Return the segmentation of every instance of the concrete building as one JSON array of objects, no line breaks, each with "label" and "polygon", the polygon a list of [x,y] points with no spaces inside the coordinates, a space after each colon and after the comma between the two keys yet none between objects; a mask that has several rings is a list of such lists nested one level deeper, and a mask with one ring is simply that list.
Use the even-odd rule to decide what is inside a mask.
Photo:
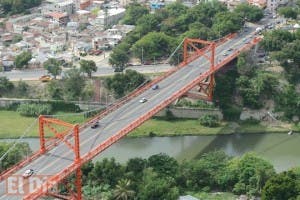
[{"label": "concrete building", "polygon": [[263,9],[266,8],[267,4],[267,0],[248,0],[248,3],[252,5],[256,6]]},{"label": "concrete building", "polygon": [[116,8],[114,9],[109,9],[105,12],[106,11],[102,11],[94,21],[94,25],[104,27],[113,25],[118,23],[119,20],[124,17],[125,13],[125,9],[123,8]]},{"label": "concrete building", "polygon": [[271,13],[276,14],[276,10],[278,7],[278,6],[287,4],[288,2],[288,0],[267,0],[267,8]]}]

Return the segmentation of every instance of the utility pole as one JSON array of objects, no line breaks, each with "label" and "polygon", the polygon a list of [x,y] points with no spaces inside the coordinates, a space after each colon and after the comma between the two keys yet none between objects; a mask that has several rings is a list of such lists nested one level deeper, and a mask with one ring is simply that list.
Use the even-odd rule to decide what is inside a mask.
[{"label": "utility pole", "polygon": [[142,61],[144,60],[143,57],[143,51],[144,51],[142,46],[142,53],[141,57],[142,55],[141,60],[141,64],[145,63]]}]

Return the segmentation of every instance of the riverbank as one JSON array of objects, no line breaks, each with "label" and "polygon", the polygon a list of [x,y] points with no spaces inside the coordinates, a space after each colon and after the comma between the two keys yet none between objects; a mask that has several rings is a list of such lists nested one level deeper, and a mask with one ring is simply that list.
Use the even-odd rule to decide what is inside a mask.
[{"label": "riverbank", "polygon": [[256,124],[244,122],[236,123],[238,122],[221,122],[219,126],[211,128],[200,125],[199,121],[196,119],[177,119],[169,121],[165,120],[161,118],[155,118],[149,120],[129,134],[129,137],[134,137],[157,136],[173,136],[196,135],[222,135],[238,133],[241,134],[264,133],[287,133],[291,130],[295,132],[300,132],[300,128],[292,124],[286,123],[281,122],[276,124],[264,124],[262,123]]},{"label": "riverbank", "polygon": [[[300,127],[296,127],[295,125],[286,123],[272,124],[254,124],[244,122],[240,123],[222,121],[218,127],[211,128],[202,126],[197,119],[176,119],[168,121],[161,117],[157,117],[149,120],[129,134],[128,137],[168,136],[203,135],[219,135],[239,133],[241,134],[262,133],[286,133],[292,130],[295,132],[300,132]],[[0,139],[13,138],[19,138],[32,123],[32,128],[29,129],[25,137],[38,137],[38,125],[36,118],[20,116],[18,112],[12,111],[0,110]],[[71,123],[83,123],[86,119],[80,114],[73,115],[72,113],[58,112],[59,118]]]}]

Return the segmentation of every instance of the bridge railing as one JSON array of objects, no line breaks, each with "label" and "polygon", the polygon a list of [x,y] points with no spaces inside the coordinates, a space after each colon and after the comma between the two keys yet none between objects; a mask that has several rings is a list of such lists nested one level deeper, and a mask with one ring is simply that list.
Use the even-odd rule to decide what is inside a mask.
[{"label": "bridge railing", "polygon": [[[141,94],[145,91],[149,89],[154,85],[166,78],[196,59],[201,56],[205,53],[208,47],[204,47],[198,54],[194,54],[194,55],[188,58],[187,62],[183,62],[178,65],[178,66],[173,68],[167,72],[153,80],[150,83],[143,85],[132,92],[126,96],[120,99],[114,104],[103,111],[91,119],[89,120],[84,124],[80,126],[80,131],[85,128],[89,126],[96,121],[97,121],[108,115],[110,113],[114,111],[135,97]],[[0,181],[1,181],[6,178],[12,173],[16,171],[34,160],[42,155],[41,151],[37,151],[31,156],[25,159],[19,163],[8,169],[4,171],[0,174]],[[216,46],[219,46],[229,40],[236,36],[236,33],[233,33],[226,36],[217,41]],[[52,140],[50,144],[47,144],[46,150],[48,151],[54,148],[62,140]],[[72,132],[65,137],[66,140],[72,136]]]}]

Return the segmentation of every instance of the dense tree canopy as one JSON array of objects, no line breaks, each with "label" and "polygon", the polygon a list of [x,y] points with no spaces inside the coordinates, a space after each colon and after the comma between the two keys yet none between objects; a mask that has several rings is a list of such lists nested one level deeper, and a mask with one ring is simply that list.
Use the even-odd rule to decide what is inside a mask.
[{"label": "dense tree canopy", "polygon": [[249,5],[248,3],[242,3],[238,5],[237,5],[233,12],[235,12],[241,15],[245,21],[256,22],[260,20],[263,16],[263,10],[259,8],[258,7],[253,5]]},{"label": "dense tree canopy", "polygon": [[74,68],[66,72],[66,76],[64,78],[64,86],[63,90],[65,94],[65,98],[68,100],[80,100],[83,89],[85,85],[86,84],[83,76],[80,71],[80,70]]},{"label": "dense tree canopy", "polygon": [[[153,62],[160,59],[166,59],[172,52],[177,45],[181,42],[184,37],[199,38],[207,40],[212,40],[238,30],[241,28],[244,22],[244,17],[246,16],[253,21],[258,20],[262,11],[251,6],[245,6],[240,8],[239,13],[235,11],[232,12],[227,9],[225,5],[217,1],[206,2],[202,2],[197,5],[190,8],[179,2],[176,2],[169,4],[165,7],[151,14],[142,6],[136,3],[130,4],[127,9],[125,18],[123,23],[132,24],[136,25],[135,29],[130,33],[126,37],[118,46],[114,48],[111,55],[110,64],[121,72],[129,61],[130,57],[135,57],[140,59],[152,61]],[[179,57],[176,53],[175,57]]]},{"label": "dense tree canopy", "polygon": [[282,15],[286,18],[298,19],[297,18],[298,12],[299,12],[297,8],[293,7],[281,7],[283,8],[279,8],[278,11],[280,15]]},{"label": "dense tree canopy", "polygon": [[6,0],[0,0],[0,5],[4,12],[7,13],[13,14],[22,12],[29,8],[36,6],[38,6],[41,2],[41,0]]},{"label": "dense tree canopy", "polygon": [[174,46],[175,40],[171,37],[163,33],[154,32],[150,32],[145,36],[135,43],[132,47],[132,51],[136,56],[137,57],[144,61],[147,60],[154,60],[161,57],[161,55],[165,54],[169,55],[174,48]]},{"label": "dense tree canopy", "polygon": [[2,95],[6,93],[11,92],[11,91],[14,87],[13,83],[9,81],[9,79],[5,77],[0,77],[0,97],[2,97]]},{"label": "dense tree canopy", "polygon": [[143,83],[145,82],[145,77],[141,74],[133,70],[126,70],[125,73],[120,73],[116,74],[112,77],[111,78],[107,78],[105,82],[106,85],[109,90],[113,91],[116,97],[121,97],[128,93],[132,91]]},{"label": "dense tree canopy", "polygon": [[131,3],[127,8],[125,16],[123,20],[123,22],[124,24],[135,25],[138,19],[144,15],[149,13],[148,9],[145,7],[139,4],[134,2],[135,3]]},{"label": "dense tree canopy", "polygon": [[[6,169],[10,167],[24,159],[24,158],[32,153],[32,152],[28,144],[26,143],[17,143],[6,155],[1,162],[0,169],[0,173]],[[13,144],[11,143],[0,143],[0,157],[1,157],[11,148]]]},{"label": "dense tree canopy", "polygon": [[16,68],[22,69],[23,68],[27,66],[29,61],[32,59],[32,55],[31,52],[25,51],[15,57],[15,64]]},{"label": "dense tree canopy", "polygon": [[262,192],[262,200],[272,200],[291,199],[298,199],[297,196],[299,197],[299,185],[297,185],[297,181],[296,176],[293,172],[289,171],[290,172],[284,172],[274,176],[266,182]]}]

